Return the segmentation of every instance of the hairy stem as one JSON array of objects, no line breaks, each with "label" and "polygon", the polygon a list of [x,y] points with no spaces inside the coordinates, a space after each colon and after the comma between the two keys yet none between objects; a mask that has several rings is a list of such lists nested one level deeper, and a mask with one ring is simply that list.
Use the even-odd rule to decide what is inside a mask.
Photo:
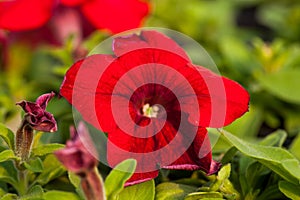
[{"label": "hairy stem", "polygon": [[106,199],[103,182],[102,178],[99,173],[97,167],[94,168],[94,169],[86,173],[86,175],[81,181],[81,186],[83,190],[87,200],[106,200]]},{"label": "hairy stem", "polygon": [[16,134],[16,138],[15,153],[17,156],[21,158],[21,161],[25,161],[29,158],[31,150],[31,147],[33,139],[33,131],[32,127],[28,124],[26,120],[25,119],[22,123],[21,127],[17,130]]}]

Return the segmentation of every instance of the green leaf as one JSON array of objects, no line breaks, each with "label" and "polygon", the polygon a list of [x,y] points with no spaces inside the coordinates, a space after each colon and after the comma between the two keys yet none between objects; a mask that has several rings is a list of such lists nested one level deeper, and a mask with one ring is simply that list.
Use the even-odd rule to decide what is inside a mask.
[{"label": "green leaf", "polygon": [[273,171],[286,180],[295,184],[299,184],[300,176],[300,167],[299,162],[291,153],[284,149],[278,147],[274,147],[258,145],[247,142],[240,139],[228,132],[223,130],[219,130],[227,140],[245,155],[254,159],[258,161]]},{"label": "green leaf", "polygon": [[11,150],[15,149],[14,148],[14,133],[4,125],[5,124],[0,123],[0,136],[6,143]]},{"label": "green leaf", "polygon": [[79,176],[78,177],[75,173],[69,172],[68,173],[68,177],[72,185],[76,188],[78,188],[80,185],[81,180]]},{"label": "green leaf", "polygon": [[66,170],[56,158],[54,155],[50,154],[45,158],[45,159],[43,162],[44,169],[40,175],[36,178],[35,183],[39,183],[41,185],[47,184],[50,181],[56,178],[61,176]]},{"label": "green leaf", "polygon": [[155,199],[158,200],[180,200],[184,199],[184,197],[190,193],[194,192],[198,189],[197,188],[192,186],[180,184],[173,183],[169,182],[164,182],[166,183],[162,183],[157,186],[156,187],[156,194]]},{"label": "green leaf", "polygon": [[18,182],[17,171],[12,161],[7,161],[2,163],[1,162],[0,169],[0,181],[2,181],[10,184],[16,188],[18,186]]},{"label": "green leaf", "polygon": [[107,177],[105,181],[105,185],[106,193],[107,198],[111,200],[116,199],[118,194],[122,191],[125,183],[132,175],[134,173],[136,166],[136,160],[132,159],[127,159],[116,166],[110,173]]},{"label": "green leaf", "polygon": [[229,178],[231,170],[231,166],[232,165],[228,164],[224,166],[223,166],[218,173],[217,178],[213,185],[212,185],[210,189],[212,190],[210,191],[215,191],[219,190],[219,189],[223,184],[225,180]]},{"label": "green leaf", "polygon": [[214,198],[223,199],[223,195],[221,193],[217,192],[194,192],[196,193],[191,193],[187,195],[184,199],[185,200],[197,200],[205,198],[210,198],[208,199]]},{"label": "green leaf", "polygon": [[17,158],[12,150],[8,149],[10,150],[5,150],[0,153],[0,163],[6,161],[10,159],[15,159]]},{"label": "green leaf", "polygon": [[279,184],[279,188],[282,193],[284,193],[284,195],[294,200],[296,200],[300,199],[300,186],[299,184],[297,185],[290,183],[286,181],[280,181]]},{"label": "green leaf", "polygon": [[51,143],[53,144],[48,144],[42,145],[32,149],[32,156],[42,156],[52,153],[57,150],[63,148],[64,146],[65,145],[61,144]]},{"label": "green leaf", "polygon": [[49,191],[45,193],[44,192],[43,198],[44,196],[44,200],[53,200],[57,199],[62,200],[80,200],[80,199],[75,193],[59,191],[51,190],[53,191]]},{"label": "green leaf", "polygon": [[119,200],[137,200],[135,199],[142,200],[154,200],[155,194],[155,189],[154,180],[151,180],[149,181],[131,186],[124,188],[119,195]]},{"label": "green leaf", "polygon": [[[225,195],[232,197],[234,197],[234,199],[239,199],[240,195],[235,189],[233,185],[230,181],[229,179],[231,172],[231,164],[227,164],[222,167],[218,173],[218,174],[215,181],[210,187],[209,191],[213,192],[217,192],[217,191],[221,192]],[[197,197],[197,195],[194,196]],[[215,197],[218,198],[220,197]]]},{"label": "green leaf", "polygon": [[259,200],[274,199],[286,199],[283,193],[279,190],[278,184],[276,181],[276,184],[266,187],[263,191],[264,192],[261,192],[259,196],[255,198],[255,200]]},{"label": "green leaf", "polygon": [[300,150],[299,152],[300,146],[300,134],[298,134],[298,135],[294,140],[290,147],[290,151],[298,158],[299,161],[300,159]]},{"label": "green leaf", "polygon": [[43,169],[43,164],[41,159],[38,157],[34,158],[36,159],[31,159],[27,162],[24,162],[24,164],[25,168],[26,168],[32,171],[33,172],[42,172],[44,168]]},{"label": "green leaf", "polygon": [[201,198],[201,200],[224,200],[224,198]]},{"label": "green leaf", "polygon": [[16,194],[9,193],[5,194],[4,196],[2,196],[0,200],[17,200],[18,198],[18,196]]},{"label": "green leaf", "polygon": [[43,195],[43,188],[39,185],[37,185],[33,187],[28,191],[28,193],[20,198],[20,200],[44,200]]},{"label": "green leaf", "polygon": [[[7,188],[3,189],[4,188],[0,187],[0,197],[1,197],[7,193]],[[3,187],[6,187],[6,183],[5,186]],[[2,184],[4,184],[3,182]],[[2,185],[1,184],[1,186],[2,186]]]},{"label": "green leaf", "polygon": [[73,173],[69,171],[68,172],[68,177],[71,183],[75,188],[75,190],[79,196],[80,197],[83,199],[85,198],[84,195],[84,193],[81,187],[80,186],[81,180],[79,176],[74,173]]},{"label": "green leaf", "polygon": [[236,147],[231,147],[224,155],[221,161],[221,162],[223,165],[228,163],[231,162],[231,161],[235,155],[237,151],[238,151]]},{"label": "green leaf", "polygon": [[292,69],[294,70],[285,71],[281,71],[277,73],[269,74],[258,77],[258,80],[262,86],[263,87],[268,91],[274,95],[282,99],[283,100],[293,103],[300,103],[300,91],[298,87],[299,87],[300,83],[300,70],[296,69],[298,70]]},{"label": "green leaf", "polygon": [[286,139],[287,137],[287,133],[283,130],[278,130],[274,132],[265,137],[259,144],[261,145],[268,146],[276,146],[281,147]]},{"label": "green leaf", "polygon": [[238,137],[243,138],[251,138],[255,137],[261,126],[263,122],[264,118],[264,112],[259,108],[253,105],[250,105],[249,110],[250,111],[244,114],[243,117],[237,119],[236,122],[224,127],[224,129],[230,132],[236,133]]}]

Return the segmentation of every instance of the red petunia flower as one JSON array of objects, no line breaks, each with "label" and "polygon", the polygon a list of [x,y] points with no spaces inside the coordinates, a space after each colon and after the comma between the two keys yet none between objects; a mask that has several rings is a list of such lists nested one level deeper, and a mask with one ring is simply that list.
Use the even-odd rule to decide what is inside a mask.
[{"label": "red petunia flower", "polygon": [[61,87],[60,94],[68,100],[82,115],[85,120],[108,134],[107,159],[110,166],[114,166],[121,161],[128,158],[135,158],[138,162],[136,172],[126,184],[129,185],[155,178],[158,174],[158,168],[195,170],[200,169],[209,174],[216,172],[219,168],[219,163],[212,160],[211,147],[205,127],[221,127],[229,124],[242,115],[248,110],[249,96],[246,90],[237,83],[224,77],[215,74],[204,67],[193,65],[184,50],[175,42],[162,34],[155,31],[142,31],[139,36],[135,34],[128,36],[115,38],[113,42],[113,49],[114,55],[95,54],[74,64],[67,73]]}]

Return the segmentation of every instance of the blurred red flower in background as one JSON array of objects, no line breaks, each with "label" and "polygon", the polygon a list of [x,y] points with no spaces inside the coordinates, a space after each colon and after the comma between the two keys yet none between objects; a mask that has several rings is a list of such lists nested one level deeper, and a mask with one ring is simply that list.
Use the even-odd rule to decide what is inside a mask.
[{"label": "blurred red flower in background", "polygon": [[116,33],[135,28],[140,26],[144,18],[149,12],[149,5],[147,2],[139,0],[60,0],[18,0],[16,1],[0,1],[0,29],[6,30],[10,31],[9,40],[15,41],[23,40],[30,41],[31,46],[44,42],[56,45],[61,45],[71,34],[75,38],[74,42],[76,47],[81,42],[82,38],[87,36],[96,29],[105,30],[111,33]]},{"label": "blurred red flower in background", "polygon": [[[60,8],[70,9],[84,15],[89,22],[97,29],[106,29],[113,33],[121,32],[130,29],[138,27],[141,23],[142,19],[149,13],[149,7],[148,3],[138,0],[60,0],[62,1],[54,0],[19,0],[15,1],[0,1],[0,28],[12,31],[20,31],[36,29],[44,25],[53,17],[60,14]],[[68,26],[71,24],[64,24],[64,26]]]}]

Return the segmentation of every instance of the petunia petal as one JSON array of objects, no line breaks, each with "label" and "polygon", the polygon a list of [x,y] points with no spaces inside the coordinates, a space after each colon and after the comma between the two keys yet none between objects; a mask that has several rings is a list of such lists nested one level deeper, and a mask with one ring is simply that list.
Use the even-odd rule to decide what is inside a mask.
[{"label": "petunia petal", "polygon": [[200,169],[207,173],[207,174],[211,174],[217,171],[220,167],[218,163],[212,160],[211,150],[210,143],[207,133],[207,130],[204,128],[199,128],[197,132],[197,134],[193,142],[189,148],[187,150],[181,157],[171,164],[167,166],[163,166],[163,168],[168,169],[173,169],[192,170],[196,170]]},{"label": "petunia petal", "polygon": [[114,39],[113,44],[113,50],[116,56],[120,56],[131,51],[133,51],[139,49],[151,48],[156,49],[172,52],[172,53],[177,55],[188,61],[190,60],[188,56],[184,50],[173,40],[167,37],[161,33],[156,31],[141,31],[140,35],[133,34],[128,36],[118,37]]},{"label": "petunia petal", "polygon": [[48,21],[52,14],[53,9],[56,5],[56,1],[52,0],[20,0],[16,1],[0,1],[0,28],[9,30],[14,31],[28,30],[37,28],[42,26]]},{"label": "petunia petal", "polygon": [[[57,125],[56,121],[54,117],[51,113],[45,111],[41,117],[34,116],[30,116],[29,119],[31,120],[28,120],[31,125],[33,128],[34,129],[38,131],[50,132],[54,132],[57,131]],[[35,121],[32,120],[34,119]]]},{"label": "petunia petal", "polygon": [[[248,111],[249,98],[249,94],[242,86],[235,82],[231,80],[216,74],[203,67],[190,64],[189,63],[190,69],[180,72],[185,74],[196,93],[197,94],[198,102],[200,109],[200,116],[199,120],[196,119],[197,115],[194,110],[194,102],[184,104],[182,109],[186,112],[190,114],[190,122],[193,123],[193,121],[198,121],[200,126],[205,127],[222,127],[228,125]],[[188,98],[184,101],[190,101]]]},{"label": "petunia petal", "polygon": [[[126,133],[122,130],[118,129],[108,134],[108,147],[107,157],[109,166],[114,166],[121,161],[129,158],[133,158],[137,160],[137,164],[136,173],[146,173],[156,171],[161,167],[168,166],[173,164],[178,166],[189,165],[197,165],[196,169],[203,168],[208,172],[210,167],[211,161],[210,146],[205,146],[205,143],[202,147],[203,138],[200,138],[207,132],[202,132],[195,138],[195,133],[193,134],[194,127],[187,123],[177,129],[176,125],[166,121],[162,129],[157,129],[154,127],[160,127],[159,123],[164,123],[159,120],[153,120],[153,126],[148,125],[146,128],[143,126],[137,126],[135,131],[132,133]],[[201,147],[203,152],[209,155],[205,157],[205,163],[201,163],[204,159],[201,160],[198,155]],[[185,157],[191,160],[184,161]],[[193,143],[194,139],[199,141]],[[194,163],[192,159],[197,158]],[[175,161],[179,159],[179,162]],[[193,145],[193,147],[189,146]]]},{"label": "petunia petal", "polygon": [[103,55],[97,54],[98,55],[93,55],[77,62],[68,70],[66,74],[63,82],[60,89],[60,95],[66,98],[68,102],[72,104],[82,115],[85,120],[95,126],[96,128],[101,129],[99,123],[97,119],[97,114],[95,108],[95,98],[97,91],[97,87],[99,79],[103,73],[107,65],[109,65],[113,60],[112,56],[107,55]]},{"label": "petunia petal", "polygon": [[134,173],[132,177],[125,183],[125,186],[128,186],[133,185],[147,181],[153,179],[157,177],[159,173],[158,169],[157,171],[150,172],[144,173]]},{"label": "petunia petal", "polygon": [[93,1],[89,1],[83,4],[81,8],[82,12],[86,17],[96,28],[101,29],[106,29],[112,32],[112,33],[116,33],[131,29],[136,28],[140,25],[144,17],[148,14],[149,10],[149,5],[147,2],[139,0],[95,0]]},{"label": "petunia petal", "polygon": [[24,113],[29,113],[31,115],[37,116],[41,116],[43,114],[44,110],[45,109],[41,109],[41,107],[35,103],[31,102],[29,102],[24,100],[15,104],[18,105],[22,107],[22,109],[26,112]]},{"label": "petunia petal", "polygon": [[44,94],[37,98],[36,103],[38,105],[43,109],[45,110],[49,101],[55,96],[55,93],[53,92],[45,94]]},{"label": "petunia petal", "polygon": [[84,3],[90,1],[88,0],[60,0],[61,4],[65,5],[66,6],[78,6]]}]

